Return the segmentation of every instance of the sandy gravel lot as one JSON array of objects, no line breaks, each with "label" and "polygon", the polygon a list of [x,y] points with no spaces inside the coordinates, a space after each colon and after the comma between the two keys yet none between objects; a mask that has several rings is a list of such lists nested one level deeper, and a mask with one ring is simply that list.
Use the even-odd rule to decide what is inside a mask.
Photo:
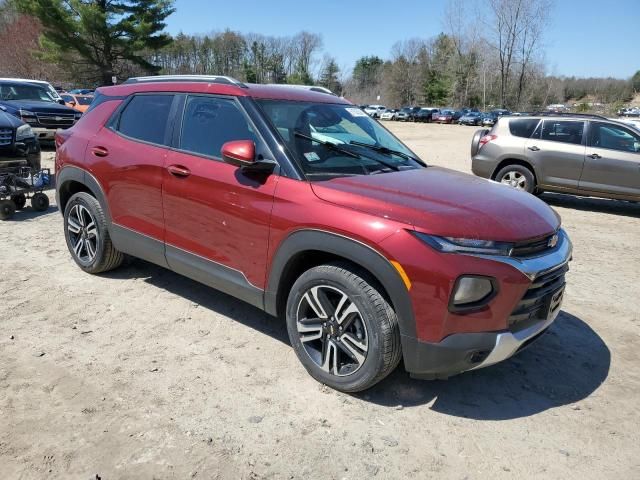
[{"label": "sandy gravel lot", "polygon": [[[323,387],[308,376],[289,347],[284,324],[236,300],[140,260],[107,275],[91,277],[76,267],[67,251],[52,191],[52,207],[41,215],[28,209],[0,225],[0,479],[152,479],[263,479],[451,478],[456,479],[515,478],[583,479],[640,478],[640,214],[639,204],[551,195],[543,197],[560,213],[575,246],[563,312],[551,331],[532,348],[503,364],[441,382],[411,381],[402,369],[363,395],[345,395]],[[469,144],[474,128],[436,125],[390,124],[391,129],[431,163],[470,172]]]}]

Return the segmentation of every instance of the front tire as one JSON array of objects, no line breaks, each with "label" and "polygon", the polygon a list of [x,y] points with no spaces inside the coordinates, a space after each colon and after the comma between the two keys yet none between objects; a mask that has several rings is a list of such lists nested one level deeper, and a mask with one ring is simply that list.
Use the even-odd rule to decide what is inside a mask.
[{"label": "front tire", "polygon": [[301,275],[292,286],[287,302],[286,313],[287,327],[291,343],[298,358],[311,376],[320,382],[342,392],[357,392],[369,388],[387,376],[399,363],[401,356],[400,336],[397,315],[381,293],[377,283],[365,273],[347,263],[337,262],[312,268]]},{"label": "front tire", "polygon": [[111,241],[107,226],[106,216],[99,202],[89,194],[82,191],[72,196],[65,207],[64,216],[64,225],[65,237],[68,248],[74,260],[82,270],[88,273],[96,274],[114,269],[121,265],[124,259],[124,254],[115,249]]},{"label": "front tire", "polygon": [[16,207],[13,201],[9,199],[0,200],[0,220],[7,220],[11,219],[14,215],[16,211]]},{"label": "front tire", "polygon": [[41,192],[38,192],[32,196],[31,201],[31,205],[33,209],[39,212],[42,212],[47,210],[49,206],[49,199],[47,195]]}]

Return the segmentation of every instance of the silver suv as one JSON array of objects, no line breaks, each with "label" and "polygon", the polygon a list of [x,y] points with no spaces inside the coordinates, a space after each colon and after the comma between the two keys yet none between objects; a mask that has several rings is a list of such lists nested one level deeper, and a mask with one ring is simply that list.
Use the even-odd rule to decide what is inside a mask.
[{"label": "silver suv", "polygon": [[550,191],[625,200],[640,201],[640,130],[620,122],[594,115],[552,115],[501,117],[491,130],[478,130],[473,137],[471,148],[473,174],[497,181],[531,193]]}]

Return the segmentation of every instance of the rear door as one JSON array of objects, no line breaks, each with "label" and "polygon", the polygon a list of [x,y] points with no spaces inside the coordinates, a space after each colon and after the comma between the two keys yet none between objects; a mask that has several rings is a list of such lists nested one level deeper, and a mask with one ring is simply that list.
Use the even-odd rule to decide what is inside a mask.
[{"label": "rear door", "polygon": [[163,194],[163,206],[166,229],[166,257],[170,267],[174,270],[254,304],[262,301],[261,292],[265,280],[270,218],[275,187],[278,180],[277,173],[266,175],[247,174],[241,169],[221,160],[221,148],[224,143],[234,140],[253,140],[256,146],[256,155],[274,159],[241,105],[235,98],[209,95],[190,95],[185,97],[181,126],[174,141],[174,148],[165,159]]},{"label": "rear door", "polygon": [[127,252],[160,264],[164,264],[164,226],[161,192],[165,158],[168,151],[170,114],[174,100],[174,94],[135,94],[123,105],[120,111],[101,132],[89,141],[86,155],[92,171],[100,181],[107,197],[116,239],[135,249],[135,253],[124,247]]},{"label": "rear door", "polygon": [[577,189],[585,159],[585,121],[546,119],[539,123],[531,138],[525,143],[525,154],[534,166],[539,184],[573,189]]},{"label": "rear door", "polygon": [[588,143],[584,168],[579,184],[581,189],[612,194],[640,196],[640,134],[632,129],[610,123],[593,121],[589,126]]}]

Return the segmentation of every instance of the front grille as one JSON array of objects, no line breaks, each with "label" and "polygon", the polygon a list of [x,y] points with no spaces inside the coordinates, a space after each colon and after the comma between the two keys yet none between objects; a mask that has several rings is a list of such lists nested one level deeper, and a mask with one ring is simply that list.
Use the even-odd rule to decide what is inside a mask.
[{"label": "front grille", "polygon": [[521,330],[536,322],[546,319],[551,312],[549,311],[554,297],[557,297],[564,287],[565,283],[565,275],[569,268],[568,264],[536,278],[530,286],[508,319],[508,325],[510,330],[515,331]]},{"label": "front grille", "polygon": [[66,128],[70,127],[74,124],[75,118],[75,114],[56,114],[40,113],[36,113],[36,115],[38,122],[42,127],[49,128]]},{"label": "front grille", "polygon": [[0,128],[0,146],[2,146],[11,145],[13,141],[13,129],[9,128]]},{"label": "front grille", "polygon": [[556,233],[530,240],[515,243],[510,255],[519,258],[523,258],[530,257],[545,253],[548,250],[550,250],[556,246],[551,246],[553,237],[559,235]]}]

